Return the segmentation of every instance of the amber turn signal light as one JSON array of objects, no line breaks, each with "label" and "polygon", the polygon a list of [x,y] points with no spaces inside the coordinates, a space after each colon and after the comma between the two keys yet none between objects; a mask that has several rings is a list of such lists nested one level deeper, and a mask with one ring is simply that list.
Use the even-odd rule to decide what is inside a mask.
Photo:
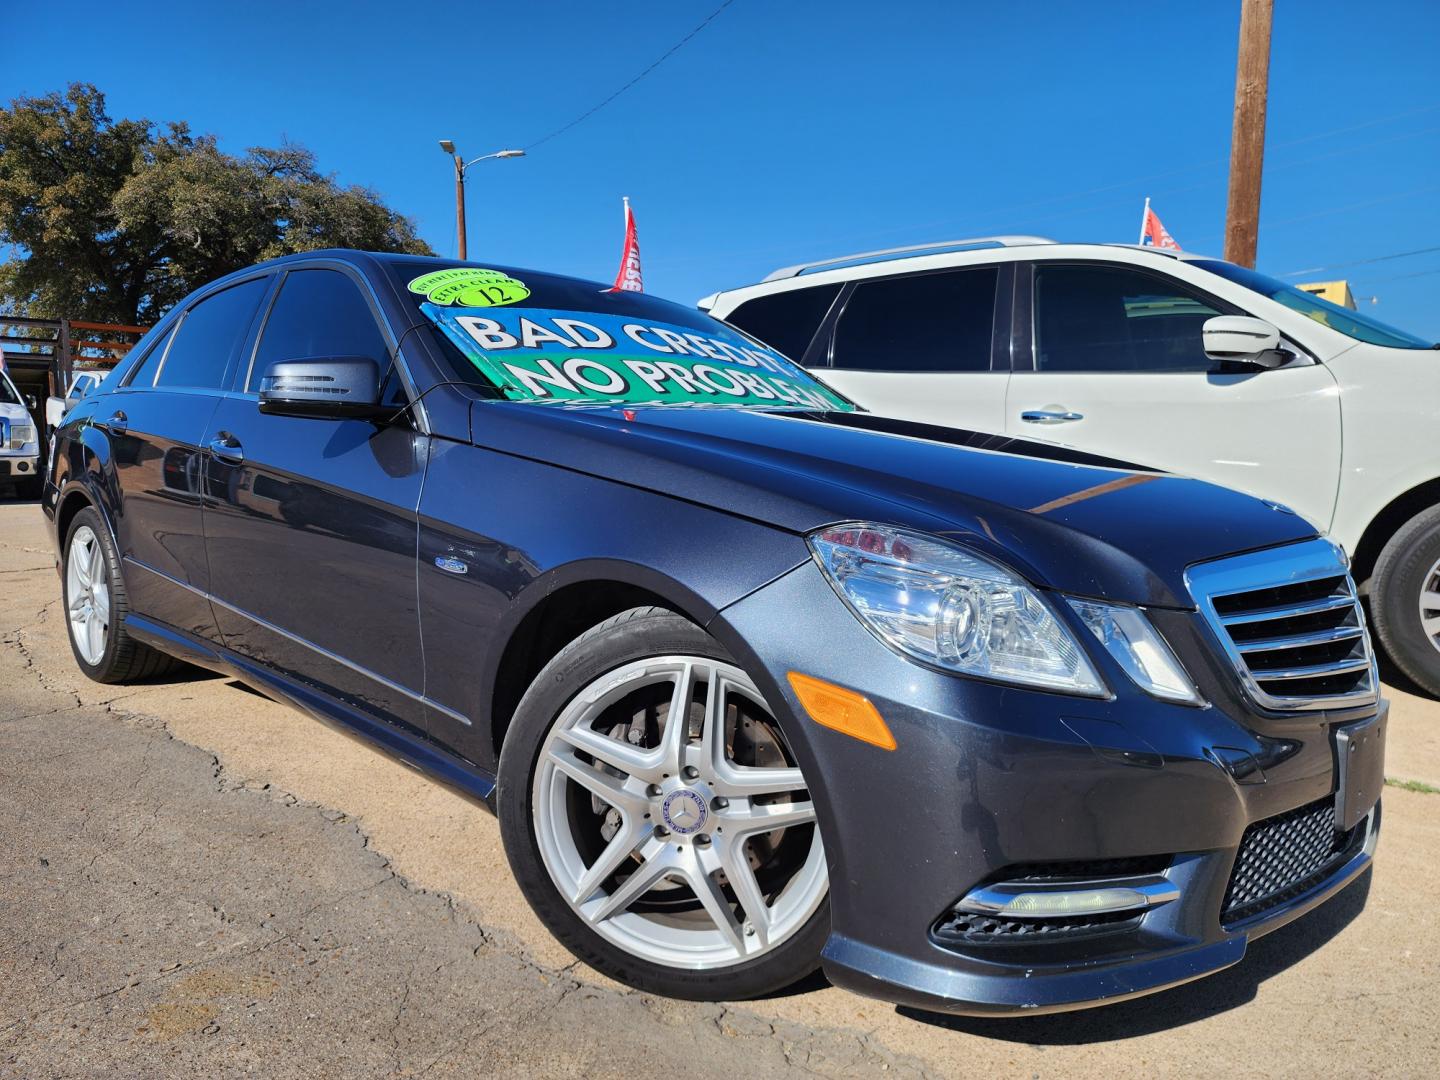
[{"label": "amber turn signal light", "polygon": [[802,673],[792,671],[788,673],[789,683],[811,719],[821,726],[835,730],[869,744],[892,752],[898,746],[890,730],[873,704],[864,696],[854,691]]}]

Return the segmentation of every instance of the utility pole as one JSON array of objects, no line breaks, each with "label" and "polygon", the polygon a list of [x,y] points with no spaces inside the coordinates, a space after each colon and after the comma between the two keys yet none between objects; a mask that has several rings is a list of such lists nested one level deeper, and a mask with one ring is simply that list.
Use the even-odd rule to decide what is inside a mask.
[{"label": "utility pole", "polygon": [[1256,260],[1263,165],[1273,0],[1241,0],[1241,11],[1224,254],[1224,259],[1252,269]]}]

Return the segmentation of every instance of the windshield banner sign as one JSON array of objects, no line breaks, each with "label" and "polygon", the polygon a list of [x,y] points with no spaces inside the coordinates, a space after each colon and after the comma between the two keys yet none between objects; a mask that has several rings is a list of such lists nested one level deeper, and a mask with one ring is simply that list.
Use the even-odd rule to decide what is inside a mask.
[{"label": "windshield banner sign", "polygon": [[514,307],[458,307],[424,303],[421,308],[486,376],[511,400],[628,403],[701,403],[853,411],[853,407],[782,356],[715,323],[700,334],[692,327],[602,313]]}]

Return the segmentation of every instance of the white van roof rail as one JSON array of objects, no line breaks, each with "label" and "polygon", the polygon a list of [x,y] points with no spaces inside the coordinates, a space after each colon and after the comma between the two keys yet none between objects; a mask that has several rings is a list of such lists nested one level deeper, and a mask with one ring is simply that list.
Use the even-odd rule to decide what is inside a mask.
[{"label": "white van roof rail", "polygon": [[999,235],[903,246],[858,253],[780,268],[767,275],[762,281],[766,282],[794,277],[813,270],[845,264],[859,264],[924,253],[998,247],[1008,247],[1056,243],[1051,238],[1027,235]]}]

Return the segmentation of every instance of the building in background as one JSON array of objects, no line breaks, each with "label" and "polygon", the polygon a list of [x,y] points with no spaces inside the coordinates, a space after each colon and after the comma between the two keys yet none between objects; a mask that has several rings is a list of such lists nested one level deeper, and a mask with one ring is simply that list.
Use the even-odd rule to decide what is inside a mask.
[{"label": "building in background", "polygon": [[1296,286],[1302,290],[1344,307],[1354,310],[1357,305],[1346,280],[1324,282],[1300,283]]}]

